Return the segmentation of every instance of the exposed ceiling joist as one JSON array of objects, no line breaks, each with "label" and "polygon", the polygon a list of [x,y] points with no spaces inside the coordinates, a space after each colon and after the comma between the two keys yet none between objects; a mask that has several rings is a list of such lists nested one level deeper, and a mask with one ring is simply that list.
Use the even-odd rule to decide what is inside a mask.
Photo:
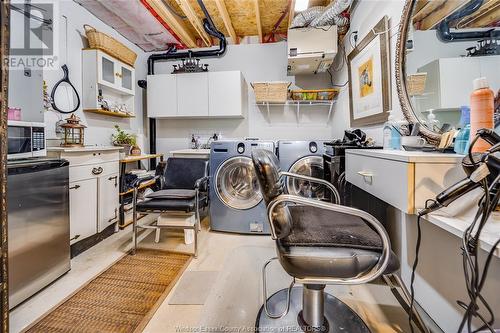
[{"label": "exposed ceiling joist", "polygon": [[447,0],[438,0],[436,1],[428,1],[420,10],[416,11],[413,17],[413,22],[416,23],[422,20],[443,5],[446,1]]},{"label": "exposed ceiling joist", "polygon": [[144,0],[158,15],[175,33],[184,45],[189,48],[196,48],[196,39],[194,35],[188,30],[186,24],[180,19],[171,13],[164,5],[161,0]]},{"label": "exposed ceiling joist", "polygon": [[424,7],[429,3],[429,0],[418,0],[416,5],[415,6],[415,10],[414,8],[415,13],[417,13]]},{"label": "exposed ceiling joist", "polygon": [[[497,0],[489,0],[484,3],[476,12],[459,20],[458,25],[460,27],[471,27],[469,28],[478,27],[483,27],[493,23],[496,21],[500,20],[500,16],[498,11],[500,10],[500,2]],[[478,23],[481,22],[482,24]]]},{"label": "exposed ceiling joist", "polygon": [[206,46],[211,46],[212,42],[211,38],[204,29],[203,24],[201,20],[197,15],[194,10],[191,6],[188,0],[177,0],[177,3],[182,10],[189,21],[205,45]]},{"label": "exposed ceiling joist", "polygon": [[263,36],[261,18],[260,11],[259,2],[258,0],[254,0],[255,9],[256,21],[258,34],[260,43],[264,42],[263,41]]},{"label": "exposed ceiling joist", "polygon": [[458,10],[470,1],[468,0],[455,0],[451,1],[446,1],[443,5],[423,19],[421,22],[420,27],[421,30],[428,30],[433,28],[446,18]]},{"label": "exposed ceiling joist", "polygon": [[493,10],[479,17],[470,23],[470,27],[487,27],[499,22],[500,20],[500,6],[498,6]]},{"label": "exposed ceiling joist", "polygon": [[295,0],[291,0],[291,3],[289,11],[288,23],[288,27],[290,27],[295,15],[295,9],[294,11],[295,5]]},{"label": "exposed ceiling joist", "polygon": [[223,0],[215,0],[216,5],[220,14],[222,18],[226,29],[233,42],[233,43],[238,44],[238,38],[235,31],[230,17],[225,4]]}]

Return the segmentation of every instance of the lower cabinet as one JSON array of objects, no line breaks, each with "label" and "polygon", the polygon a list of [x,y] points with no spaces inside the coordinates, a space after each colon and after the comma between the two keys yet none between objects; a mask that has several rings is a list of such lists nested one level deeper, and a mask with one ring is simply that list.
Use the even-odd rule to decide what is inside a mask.
[{"label": "lower cabinet", "polygon": [[98,199],[98,207],[99,213],[97,227],[97,231],[100,232],[110,225],[114,223],[118,222],[118,211],[119,207],[117,203],[117,199],[119,196],[119,173],[114,173],[108,175],[102,176],[98,178],[98,186],[99,190]]},{"label": "lower cabinet", "polygon": [[93,235],[97,233],[97,194],[98,182],[96,178],[70,182],[70,244],[72,244]]},{"label": "lower cabinet", "polygon": [[95,235],[118,221],[119,215],[119,150],[91,151],[86,152],[80,150],[54,149],[48,151],[50,156],[66,159],[70,162],[69,172],[70,192],[70,244],[76,243],[84,239]]}]

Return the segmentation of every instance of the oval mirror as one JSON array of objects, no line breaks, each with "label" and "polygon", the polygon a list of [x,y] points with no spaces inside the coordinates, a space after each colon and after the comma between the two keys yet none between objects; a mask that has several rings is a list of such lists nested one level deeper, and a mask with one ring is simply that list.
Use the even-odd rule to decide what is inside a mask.
[{"label": "oval mirror", "polygon": [[396,56],[396,83],[403,113],[409,122],[421,124],[421,134],[431,143],[438,143],[443,132],[463,127],[462,111],[470,106],[469,98],[473,90],[472,80],[481,77],[486,77],[492,90],[497,94],[500,88],[500,22],[498,2],[485,0],[457,1],[440,1],[406,0],[400,24]]}]

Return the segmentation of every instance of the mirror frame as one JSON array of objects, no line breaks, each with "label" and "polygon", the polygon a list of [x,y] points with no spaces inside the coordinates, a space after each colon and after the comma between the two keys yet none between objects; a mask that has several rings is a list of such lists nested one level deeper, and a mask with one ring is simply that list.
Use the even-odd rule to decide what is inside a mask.
[{"label": "mirror frame", "polygon": [[9,327],[8,277],[8,251],[7,240],[8,236],[7,229],[7,190],[7,132],[8,86],[9,73],[4,61],[9,56],[10,44],[9,30],[10,10],[10,0],[0,2],[0,57],[1,61],[0,68],[0,81],[1,85],[0,96],[0,194],[1,198],[0,207],[0,294],[0,330],[8,333]]},{"label": "mirror frame", "polygon": [[[413,9],[416,4],[417,0],[405,0],[405,3],[400,21],[398,36],[396,47],[396,56],[395,71],[396,85],[401,108],[403,114],[409,123],[420,123],[411,104],[406,85],[406,73],[405,69],[406,63],[406,47],[408,31],[412,23],[411,20],[411,16]],[[425,126],[421,126],[419,135],[423,137],[431,144],[438,145],[441,139],[441,134],[432,131]]]}]

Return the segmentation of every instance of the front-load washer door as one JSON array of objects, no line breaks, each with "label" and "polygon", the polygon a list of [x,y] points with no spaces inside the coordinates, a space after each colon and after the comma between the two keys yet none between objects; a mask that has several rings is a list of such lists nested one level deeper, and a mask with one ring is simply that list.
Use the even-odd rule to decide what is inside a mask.
[{"label": "front-load washer door", "polygon": [[[288,177],[287,182],[287,190],[289,194],[302,196],[310,198],[325,199],[326,190],[324,185],[317,184],[306,181]],[[289,172],[321,179],[324,179],[324,173],[323,160],[322,156],[307,156],[298,160],[290,167]]]},{"label": "front-load washer door", "polygon": [[228,207],[239,210],[244,210],[252,208],[256,206],[261,202],[262,198],[260,191],[260,187],[256,176],[251,158],[244,156],[237,156],[226,160],[218,169],[215,176],[215,191],[219,199]]}]

